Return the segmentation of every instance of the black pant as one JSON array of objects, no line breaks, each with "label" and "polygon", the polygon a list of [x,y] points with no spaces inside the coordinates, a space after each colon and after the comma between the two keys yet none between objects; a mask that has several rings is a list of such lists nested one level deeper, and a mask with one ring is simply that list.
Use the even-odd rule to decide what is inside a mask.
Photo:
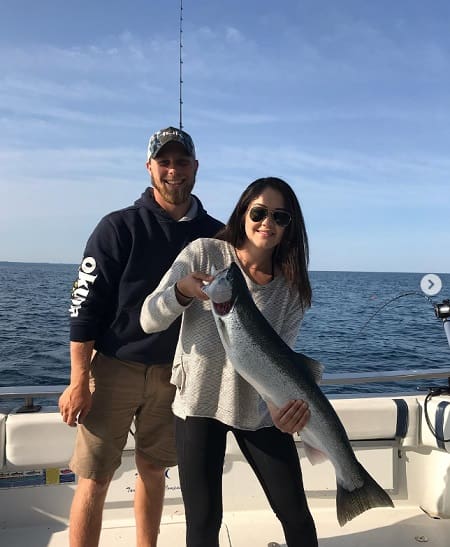
[{"label": "black pant", "polygon": [[186,541],[188,547],[218,547],[218,537],[222,519],[222,476],[226,445],[226,433],[232,431],[242,452],[251,466],[264,490],[270,504],[282,525],[288,547],[317,547],[317,537],[314,523],[307,504],[297,451],[292,436],[281,432],[276,427],[264,428],[254,431],[235,429],[211,418],[188,417],[185,421],[176,417],[176,438],[179,474],[186,515],[187,529]]}]

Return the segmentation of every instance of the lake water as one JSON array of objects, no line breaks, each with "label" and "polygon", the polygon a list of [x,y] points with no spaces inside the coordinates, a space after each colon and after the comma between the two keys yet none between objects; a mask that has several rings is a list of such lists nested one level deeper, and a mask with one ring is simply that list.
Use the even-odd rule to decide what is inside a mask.
[{"label": "lake water", "polygon": [[[313,291],[313,305],[306,315],[297,340],[297,349],[321,361],[326,366],[326,372],[353,372],[427,368],[450,368],[450,351],[441,322],[435,317],[432,304],[420,291],[419,284],[423,274],[411,273],[311,272]],[[51,385],[68,384],[70,370],[68,344],[70,291],[78,269],[77,265],[14,263],[0,263],[0,386]],[[416,382],[390,385],[379,385],[327,387],[326,392],[382,391],[416,390]],[[450,297],[450,274],[442,274],[443,290],[433,300],[439,302]],[[397,299],[386,305],[387,301],[406,293],[415,293]]]}]

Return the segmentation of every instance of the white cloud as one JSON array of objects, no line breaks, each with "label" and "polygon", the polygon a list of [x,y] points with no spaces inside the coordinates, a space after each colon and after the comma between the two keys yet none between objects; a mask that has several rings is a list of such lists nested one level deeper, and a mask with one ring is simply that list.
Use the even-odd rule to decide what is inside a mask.
[{"label": "white cloud", "polygon": [[87,79],[69,82],[59,82],[52,77],[48,78],[36,77],[27,77],[23,74],[19,77],[5,77],[0,80],[0,92],[4,93],[3,102],[3,108],[7,108],[11,101],[19,94],[26,97],[59,98],[63,98],[67,100],[76,100],[89,101],[101,99],[106,100],[122,101],[126,100],[126,96],[117,89],[89,81]]},{"label": "white cloud", "polygon": [[[143,128],[147,127],[148,123],[141,116],[128,114],[122,115],[116,111],[111,116],[111,110],[104,114],[100,114],[67,107],[61,107],[44,104],[33,104],[28,101],[24,100],[15,99],[12,105],[12,101],[8,101],[8,107],[4,110],[12,116],[24,116],[34,118],[46,119],[50,121],[63,122],[69,122],[79,124],[97,125],[103,127],[120,127]],[[5,120],[9,118],[4,115]],[[0,100],[2,99],[0,94]]]},{"label": "white cloud", "polygon": [[235,44],[240,44],[245,40],[244,36],[237,28],[231,27],[226,27],[225,32],[226,40]]},{"label": "white cloud", "polygon": [[177,45],[175,41],[165,41],[153,40],[149,42],[140,41],[129,36],[125,39],[121,36],[104,45],[91,44],[69,47],[62,47],[46,44],[40,44],[27,47],[0,47],[0,64],[3,68],[3,72],[13,74],[30,72],[32,74],[38,72],[42,74],[57,71],[61,74],[88,74],[95,77],[109,73],[126,75],[132,72],[140,74],[148,74],[154,71],[156,65],[163,67],[176,51]]}]

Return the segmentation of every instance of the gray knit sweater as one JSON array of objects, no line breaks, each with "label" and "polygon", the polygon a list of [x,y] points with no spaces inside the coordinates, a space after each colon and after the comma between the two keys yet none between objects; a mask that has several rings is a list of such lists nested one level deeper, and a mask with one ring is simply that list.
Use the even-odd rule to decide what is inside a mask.
[{"label": "gray knit sweater", "polygon": [[[187,307],[180,305],[176,299],[174,287],[176,282],[194,270],[210,274],[214,267],[216,271],[229,266],[232,261],[239,262],[232,245],[221,240],[201,238],[191,243],[179,255],[154,292],[145,299],[141,312],[141,326],[146,333],[158,332],[167,328],[179,315],[183,314],[181,329],[174,360],[171,381],[177,388],[173,406],[174,415],[184,419],[188,416],[210,417],[237,428],[253,430],[273,425],[267,406],[258,393],[236,372],[227,357],[219,337],[209,302],[196,299]],[[257,306],[276,331],[291,348],[295,342],[302,318],[302,313],[298,293],[289,287],[285,279],[280,273],[267,285],[257,285],[244,273],[245,279]]]}]

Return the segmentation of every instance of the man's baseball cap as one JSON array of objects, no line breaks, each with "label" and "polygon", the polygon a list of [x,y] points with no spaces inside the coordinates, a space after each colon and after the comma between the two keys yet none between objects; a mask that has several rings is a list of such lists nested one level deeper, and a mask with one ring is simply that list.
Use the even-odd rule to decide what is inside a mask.
[{"label": "man's baseball cap", "polygon": [[159,130],[150,137],[148,146],[147,161],[156,157],[164,146],[170,142],[178,142],[183,145],[188,155],[193,157],[195,160],[195,149],[193,141],[189,134],[182,130],[172,127],[167,127],[169,128]]}]

